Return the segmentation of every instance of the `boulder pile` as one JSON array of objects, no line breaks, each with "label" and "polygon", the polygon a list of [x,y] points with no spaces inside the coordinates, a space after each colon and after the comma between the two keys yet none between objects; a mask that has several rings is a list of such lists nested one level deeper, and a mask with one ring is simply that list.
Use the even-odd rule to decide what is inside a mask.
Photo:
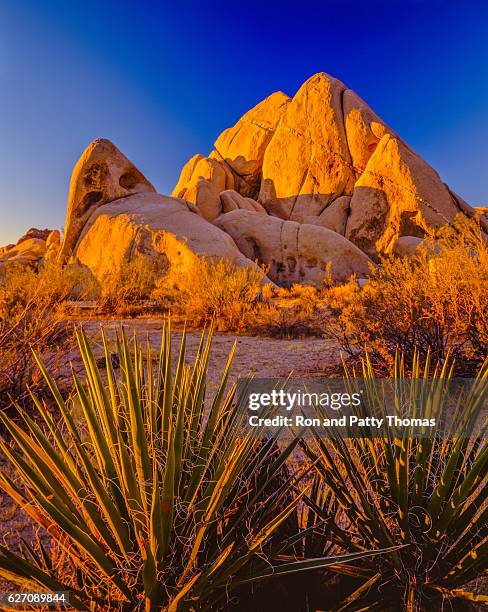
[{"label": "boulder pile", "polygon": [[41,261],[57,259],[58,255],[61,239],[59,230],[51,230],[47,229],[41,230],[34,228],[30,228],[16,243],[0,247],[0,269],[5,269],[10,265],[22,265],[36,267]]},{"label": "boulder pile", "polygon": [[[171,197],[158,194],[152,184],[111,142],[100,138],[90,144],[76,165],[71,178],[65,234],[57,256],[63,261],[77,259],[99,277],[118,271],[123,261],[139,255],[158,262],[163,274],[170,266],[189,267],[197,256],[232,259],[237,265],[263,265],[270,280],[284,286],[294,283],[321,283],[327,268],[334,279],[341,281],[353,274],[364,279],[381,254],[413,252],[429,231],[452,222],[458,213],[474,216],[476,211],[445,185],[435,170],[420,157],[353,92],[340,81],[322,72],[306,81],[292,99],[282,92],[275,92],[252,109],[218,137],[209,156],[194,155],[183,168]],[[8,247],[15,257],[45,257],[58,237],[29,236],[29,248]],[[488,230],[487,218],[478,214],[481,223]]]}]

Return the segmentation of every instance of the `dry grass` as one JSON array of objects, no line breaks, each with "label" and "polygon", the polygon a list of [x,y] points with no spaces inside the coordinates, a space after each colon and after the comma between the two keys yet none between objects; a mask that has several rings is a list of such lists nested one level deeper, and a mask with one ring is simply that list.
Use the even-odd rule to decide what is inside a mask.
[{"label": "dry grass", "polygon": [[148,300],[156,286],[156,279],[158,275],[157,266],[142,255],[138,255],[131,260],[123,263],[118,275],[107,275],[100,284],[99,295],[99,311],[103,313],[111,313],[121,316],[134,316],[144,311],[143,302]]},{"label": "dry grass", "polygon": [[27,395],[27,386],[36,384],[38,380],[32,357],[32,348],[45,355],[53,368],[69,347],[67,328],[63,309],[63,305],[67,300],[91,297],[96,290],[96,286],[90,273],[81,267],[75,265],[62,268],[54,262],[48,262],[37,271],[21,266],[12,266],[7,269],[4,279],[0,284],[0,404],[5,407],[13,400],[21,400]]},{"label": "dry grass", "polygon": [[376,366],[387,369],[392,366],[396,353],[400,350],[410,362],[416,350],[423,356],[430,352],[435,359],[443,361],[450,355],[456,359],[459,370],[474,371],[486,356],[488,347],[488,249],[485,237],[476,223],[461,216],[454,227],[444,229],[411,259],[405,258],[385,257],[373,272],[369,283],[361,290],[353,280],[346,286],[330,288],[323,294],[332,315],[327,324],[327,334],[339,340],[343,349],[353,358],[358,358],[367,350]]},{"label": "dry grass", "polygon": [[243,331],[248,325],[253,313],[258,305],[263,284],[263,274],[257,267],[238,267],[228,260],[208,261],[201,259],[194,265],[189,273],[184,273],[175,267],[164,277],[157,281],[156,288],[152,295],[163,307],[187,318],[189,324],[197,326],[207,323],[213,319],[220,331]]}]

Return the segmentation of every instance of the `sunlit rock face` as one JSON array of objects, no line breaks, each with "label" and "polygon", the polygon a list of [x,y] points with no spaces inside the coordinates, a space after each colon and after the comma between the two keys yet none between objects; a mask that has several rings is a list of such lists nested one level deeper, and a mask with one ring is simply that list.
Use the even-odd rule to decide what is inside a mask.
[{"label": "sunlit rock face", "polygon": [[0,247],[0,269],[4,270],[11,265],[19,265],[23,266],[36,267],[45,260],[56,258],[59,250],[60,238],[60,234],[59,230],[40,229],[30,228],[16,243]]},{"label": "sunlit rock face", "polygon": [[[398,239],[403,236],[424,237],[427,231],[451,223],[459,211],[472,217],[476,212],[443,183],[437,173],[419,156],[353,91],[340,81],[324,73],[320,73],[308,79],[291,99],[279,92],[268,97],[220,135],[210,156],[232,171],[234,185],[230,188],[243,196],[259,202],[269,215],[303,224],[311,224],[333,230],[347,239],[375,260],[380,254],[391,252]],[[218,206],[217,193],[222,187],[222,180],[200,173],[201,178],[212,183],[212,214],[203,213],[210,221],[231,210]],[[186,166],[178,184],[180,197],[186,197],[180,188],[191,183]],[[191,201],[204,209],[209,208],[192,195]]]},{"label": "sunlit rock face", "polygon": [[308,224],[303,224],[270,216],[256,218],[256,213],[246,210],[235,210],[219,217],[214,223],[231,236],[242,253],[249,258],[265,265],[270,279],[279,285],[290,286],[295,283],[321,284],[324,279],[324,272],[329,265],[332,277],[338,281],[345,281],[353,274],[359,277],[367,276],[370,271],[370,260],[361,250],[338,233],[324,227]]},{"label": "sunlit rock face", "polygon": [[174,265],[182,272],[189,271],[197,256],[201,256],[213,259],[229,259],[237,265],[256,265],[241,253],[230,236],[214,225],[206,221],[192,205],[182,200],[154,193],[145,192],[118,199],[97,208],[93,213],[83,229],[72,256],[81,263],[89,268],[98,280],[102,281],[106,275],[116,275],[120,270],[123,263],[138,256],[145,258],[153,269],[164,275]]},{"label": "sunlit rock face", "polygon": [[430,230],[452,222],[458,213],[476,216],[487,231],[488,221],[441,181],[437,173],[385,124],[361,98],[340,81],[322,72],[306,80],[292,99],[282,92],[273,93],[219,135],[209,156],[195,154],[183,168],[171,197],[159,195],[135,165],[110,141],[98,138],[87,147],[74,169],[71,177],[65,236],[29,234],[23,243],[0,250],[0,263],[10,258],[36,262],[42,259],[79,260],[100,277],[117,272],[123,262],[139,255],[159,264],[162,275],[172,264],[186,270],[197,257],[227,258],[239,265],[262,265],[269,269],[268,276],[277,283],[287,285],[296,282],[320,284],[329,268],[333,279],[344,281],[352,274],[364,279],[381,253],[412,254]]},{"label": "sunlit rock face", "polygon": [[85,150],[75,166],[71,177],[64,239],[61,249],[61,257],[66,258],[71,254],[85,224],[95,209],[111,201],[137,193],[148,192],[156,192],[151,184],[133,164],[108,140],[99,138],[92,142]]}]

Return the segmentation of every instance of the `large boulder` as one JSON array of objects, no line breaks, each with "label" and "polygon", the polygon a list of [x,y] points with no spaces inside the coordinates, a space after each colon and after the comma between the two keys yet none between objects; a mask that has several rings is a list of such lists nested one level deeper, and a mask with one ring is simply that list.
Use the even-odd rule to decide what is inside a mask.
[{"label": "large boulder", "polygon": [[214,223],[232,237],[240,250],[246,257],[268,267],[268,277],[278,285],[288,286],[294,283],[310,283],[318,285],[323,283],[328,265],[333,279],[344,282],[353,274],[362,277],[369,274],[369,258],[353,244],[337,233],[324,227],[284,220],[271,216],[265,216],[245,210],[236,210],[220,216]]},{"label": "large boulder", "polygon": [[254,265],[238,249],[230,236],[195,212],[192,206],[182,200],[153,193],[139,193],[98,207],[93,213],[83,230],[73,254],[78,261],[89,268],[98,280],[102,280],[107,274],[116,275],[125,261],[130,261],[138,254],[146,258],[151,267],[158,267],[162,275],[172,266],[177,266],[183,272],[191,266],[197,255],[215,259],[225,258],[234,262],[238,265]]},{"label": "large boulder", "polygon": [[173,197],[183,199],[196,205],[203,217],[209,221],[213,221],[222,211],[220,196],[221,192],[234,187],[234,176],[226,163],[210,157],[206,158],[200,155],[196,155],[187,162],[182,171],[179,180],[172,193]]},{"label": "large boulder", "polygon": [[350,205],[350,213],[347,223],[345,236],[369,255],[391,252],[394,244],[399,237],[407,235],[422,238],[428,230],[452,223],[459,210],[449,191],[432,168],[401,141],[386,133],[379,142],[367,163],[364,171],[356,182]]},{"label": "large boulder", "polygon": [[249,111],[232,127],[225,130],[220,135],[214,145],[216,154],[227,163],[238,178],[239,185],[241,194],[256,197],[259,193],[262,167],[265,151],[290,100],[288,96],[281,92],[276,92],[261,102]]},{"label": "large boulder", "polygon": [[330,202],[342,195],[352,195],[354,176],[343,123],[342,96],[346,88],[341,82],[323,73],[319,73],[305,82],[289,104],[265,152],[263,164],[261,189],[259,199],[270,213],[283,218],[302,222],[307,215],[319,215]]},{"label": "large boulder", "polygon": [[64,238],[60,253],[61,258],[65,259],[70,255],[82,231],[85,224],[95,209],[109,202],[138,193],[149,192],[155,192],[154,187],[119,149],[108,140],[99,138],[94,141],[88,146],[75,166],[71,177],[66,224]]}]

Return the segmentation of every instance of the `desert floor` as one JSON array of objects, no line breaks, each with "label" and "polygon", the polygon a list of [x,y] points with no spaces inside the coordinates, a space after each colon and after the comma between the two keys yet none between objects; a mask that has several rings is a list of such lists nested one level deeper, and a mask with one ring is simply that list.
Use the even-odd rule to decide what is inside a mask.
[{"label": "desert floor", "polygon": [[[236,352],[230,378],[253,376],[261,378],[286,376],[293,372],[293,376],[308,378],[340,376],[342,372],[340,350],[338,345],[334,340],[318,338],[284,339],[239,335],[232,333],[216,332],[213,341],[213,347],[209,367],[210,383],[216,383],[223,369],[232,346],[236,341]],[[100,326],[102,324],[109,339],[113,339],[122,324],[129,336],[136,332],[139,342],[144,343],[148,337],[154,351],[158,351],[163,323],[162,318],[141,318],[124,320],[86,320],[79,322],[100,351]],[[188,330],[187,335],[187,362],[191,363],[196,352],[201,335],[200,330]],[[179,348],[181,336],[181,328],[177,328],[172,334],[175,357]]]}]

